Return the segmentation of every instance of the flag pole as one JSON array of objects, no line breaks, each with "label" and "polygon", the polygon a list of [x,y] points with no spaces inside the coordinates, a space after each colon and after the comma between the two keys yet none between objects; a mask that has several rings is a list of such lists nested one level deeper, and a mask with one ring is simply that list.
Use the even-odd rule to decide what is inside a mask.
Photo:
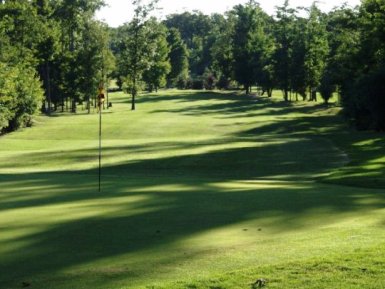
[{"label": "flag pole", "polygon": [[101,192],[101,168],[102,150],[102,112],[102,108],[100,104],[99,113],[99,178],[98,187],[98,191]]},{"label": "flag pole", "polygon": [[101,185],[102,163],[101,165],[102,157],[102,112],[103,104],[105,99],[104,92],[104,88],[103,81],[101,81],[99,85],[98,103],[99,119],[99,161],[98,180],[98,191],[101,192]]}]

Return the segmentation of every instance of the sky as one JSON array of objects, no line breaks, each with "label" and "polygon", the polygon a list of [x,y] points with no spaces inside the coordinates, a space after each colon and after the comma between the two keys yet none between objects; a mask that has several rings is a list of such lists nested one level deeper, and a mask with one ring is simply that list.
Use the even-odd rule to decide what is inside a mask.
[{"label": "sky", "polygon": [[[167,15],[174,13],[180,13],[187,11],[199,10],[206,14],[217,13],[223,13],[238,4],[245,4],[248,0],[159,0],[158,7],[162,9],[156,12],[156,16],[163,18]],[[112,27],[117,27],[125,22],[129,22],[132,16],[132,11],[131,0],[105,0],[107,6],[98,11],[96,15],[97,19],[102,20]],[[318,0],[318,5],[322,10],[327,11],[331,10],[334,6],[339,6],[346,2],[349,6],[354,6],[359,4],[361,0]],[[259,2],[264,11],[271,15],[274,14],[274,7],[282,5],[285,0],[260,0],[256,2]],[[313,2],[315,0],[290,0],[290,6],[294,7],[301,6],[309,7]]]}]

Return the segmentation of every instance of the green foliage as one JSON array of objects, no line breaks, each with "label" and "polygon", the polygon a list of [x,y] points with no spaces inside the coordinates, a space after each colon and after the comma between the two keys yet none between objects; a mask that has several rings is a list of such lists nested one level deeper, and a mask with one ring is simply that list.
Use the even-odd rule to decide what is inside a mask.
[{"label": "green foliage", "polygon": [[347,116],[354,124],[359,129],[372,129],[384,131],[385,129],[385,111],[384,107],[385,103],[385,85],[384,87],[385,68],[373,70],[366,74],[362,74],[354,80],[349,87],[344,87],[342,91],[344,109]]},{"label": "green foliage", "polygon": [[274,27],[274,34],[276,43],[276,47],[274,55],[274,74],[278,87],[284,91],[284,100],[288,102],[288,93],[292,86],[292,76],[290,69],[292,65],[293,59],[294,42],[295,16],[295,10],[289,8],[289,2],[290,1],[286,0],[282,6],[276,8],[276,21]]},{"label": "green foliage", "polygon": [[319,90],[323,99],[326,105],[328,102],[332,97],[333,93],[335,92],[336,88],[333,82],[333,78],[330,71],[326,69],[323,73],[323,75],[320,82]]},{"label": "green foliage", "polygon": [[224,89],[228,89],[231,81],[233,78],[233,46],[232,35],[234,35],[235,16],[229,13],[227,18],[222,17],[218,16],[215,18],[216,22],[216,26],[213,32],[215,39],[211,48],[211,54],[213,59],[212,68],[216,71],[218,79],[218,87]]},{"label": "green foliage", "polygon": [[205,72],[203,75],[203,87],[207,90],[212,90],[216,87],[217,81],[216,77],[214,72],[213,72],[208,69],[207,68]]},{"label": "green foliage", "polygon": [[[151,91],[165,86],[183,88],[226,88],[243,86],[248,94],[255,84],[261,92],[267,92],[270,97],[274,87],[282,90],[287,102],[294,92],[298,101],[298,93],[306,100],[307,92],[311,93],[309,100],[316,100],[318,89],[326,103],[335,91],[341,93],[342,104],[346,115],[361,128],[384,130],[381,107],[383,95],[380,80],[383,74],[385,59],[385,20],[384,4],[377,0],[364,0],[359,9],[343,5],[326,14],[321,12],[314,3],[311,7],[304,9],[310,13],[307,18],[300,17],[296,10],[290,8],[288,0],[276,9],[275,17],[268,16],[255,1],[251,0],[244,5],[238,5],[223,15],[215,14],[209,16],[197,11],[170,15],[161,23],[150,17],[158,1],[133,0],[134,14],[132,21],[117,29],[111,29],[92,19],[95,11],[104,5],[103,0],[62,0],[58,1],[42,0],[0,1],[0,62],[19,71],[21,66],[27,67],[31,75],[39,75],[45,94],[41,110],[47,113],[70,106],[75,113],[77,104],[96,97],[96,90],[99,82],[109,83],[110,78],[115,78],[120,86],[130,89],[132,97],[132,109],[135,109],[135,99],[140,90],[146,88]],[[2,106],[1,124],[4,129],[16,108]],[[16,122],[12,127],[20,126]]]},{"label": "green foliage", "polygon": [[176,86],[181,88],[185,88],[189,73],[188,51],[185,44],[181,38],[180,33],[176,28],[170,28],[167,37],[167,41],[170,48],[169,57],[171,68],[170,72],[167,77],[168,86],[171,87]]},{"label": "green foliage", "polygon": [[199,38],[204,38],[212,28],[212,23],[209,16],[205,15],[201,12],[196,11],[192,13],[186,12],[179,14],[173,14],[168,16],[164,23],[169,29],[173,28],[177,29],[180,33],[183,40],[187,45],[190,50],[194,44],[194,39]]},{"label": "green foliage", "polygon": [[349,59],[352,64],[349,71],[351,77],[342,84],[342,99],[346,114],[359,129],[373,129],[385,131],[385,114],[384,97],[385,56],[385,45],[383,40],[385,36],[385,31],[384,27],[385,19],[385,6],[383,1],[368,0],[363,2],[360,11],[358,21],[358,30],[359,34],[357,50],[353,50]]},{"label": "green foliage", "polygon": [[182,40],[187,45],[189,60],[189,68],[192,78],[198,78],[203,75],[206,69],[212,64],[212,60],[210,50],[214,39],[211,35],[215,25],[213,19],[209,16],[197,11],[192,12],[194,13],[186,12],[179,14],[173,14],[167,17],[167,18],[164,22],[169,29],[177,29],[180,33]]},{"label": "green foliage", "polygon": [[[41,27],[42,23],[39,22],[36,11],[27,0],[22,0],[20,1],[8,1],[0,6],[0,19],[2,26],[6,28],[2,32],[2,37],[6,37],[0,41],[6,40],[12,48],[15,53],[14,56],[18,58],[30,58],[30,61],[38,42],[42,35]],[[12,61],[18,62],[18,59],[13,59]],[[11,61],[11,59],[7,60]]]},{"label": "green foliage", "polygon": [[292,52],[292,58],[290,68],[291,87],[294,92],[301,95],[304,101],[306,98],[306,69],[305,65],[306,49],[306,38],[304,33],[302,32],[306,30],[306,19],[298,18],[294,25],[293,47]]},{"label": "green foliage", "polygon": [[330,50],[328,60],[327,69],[332,79],[331,80],[335,85],[340,85],[351,80],[351,77],[356,73],[354,72],[361,69],[356,66],[354,59],[358,52],[359,48],[359,42],[360,34],[358,28],[359,24],[358,17],[358,10],[343,6],[330,12],[327,17],[327,28],[329,35],[328,39]]},{"label": "green foliage", "polygon": [[143,4],[141,0],[133,0],[132,3],[134,6],[134,16],[131,22],[125,24],[120,30],[121,36],[121,45],[118,63],[120,74],[123,78],[126,78],[131,90],[132,101],[131,102],[131,109],[135,111],[136,105],[136,97],[140,89],[139,83],[142,79],[144,72],[149,69],[153,65],[153,61],[152,57],[155,55],[156,45],[157,44],[156,37],[153,37],[153,20],[149,18],[150,12],[155,8],[156,0],[151,1],[147,4]]},{"label": "green foliage", "polygon": [[165,87],[167,83],[166,78],[171,70],[171,65],[169,59],[170,48],[169,48],[166,36],[166,28],[162,25],[157,23],[157,22],[153,20],[147,24],[150,26],[151,33],[147,42],[154,43],[156,49],[152,50],[152,54],[150,57],[152,61],[149,68],[143,72],[143,79],[146,83],[149,91],[157,90],[162,87]]},{"label": "green foliage", "polygon": [[[31,1],[24,0],[20,1],[6,1],[0,5],[0,49],[0,60],[9,67],[17,68],[21,79],[26,80],[21,72],[21,66],[28,70],[32,83],[37,73],[42,81],[45,94],[45,98],[42,102],[42,111],[49,114],[52,110],[56,110],[59,105],[64,105],[65,99],[70,99],[72,108],[75,113],[77,102],[87,99],[90,95],[94,95],[103,70],[108,74],[112,68],[108,68],[107,61],[100,61],[102,53],[107,56],[103,59],[111,59],[112,54],[108,52],[108,39],[103,36],[102,29],[93,29],[100,24],[92,20],[94,12],[103,5],[103,1],[99,0],[84,1],[80,0],[65,0],[59,1],[37,0]],[[24,121],[16,121],[12,128],[22,126]],[[28,102],[19,102],[18,106],[26,107]],[[30,102],[31,107],[30,111],[36,111],[33,102]],[[24,88],[16,92],[24,95]],[[24,113],[13,111],[17,114]],[[35,85],[31,83],[31,89]],[[31,112],[27,111],[27,115]]]},{"label": "green foliage", "polygon": [[[99,0],[84,1],[80,0],[61,0],[63,1],[50,2],[53,10],[52,15],[52,19],[59,25],[60,45],[61,50],[59,55],[55,58],[52,64],[55,64],[53,75],[55,78],[52,82],[54,86],[52,90],[55,92],[56,99],[55,107],[59,103],[64,106],[65,99],[70,99],[72,112],[76,112],[77,103],[82,101],[87,100],[92,91],[96,91],[97,87],[92,86],[96,83],[95,78],[103,79],[100,76],[103,69],[102,61],[97,61],[90,65],[90,62],[96,59],[102,59],[101,52],[105,50],[106,42],[103,35],[102,29],[95,29],[92,27],[99,24],[91,24],[94,13],[98,9],[103,5],[103,1]],[[84,27],[89,27],[91,31],[87,31]],[[90,55],[90,53],[97,53],[97,55]],[[86,46],[82,45],[85,40]],[[90,43],[91,38],[94,43]],[[85,62],[79,62],[80,59]]]},{"label": "green foliage", "polygon": [[41,88],[41,83],[35,74],[35,70],[27,65],[19,64],[15,66],[0,62],[0,109],[1,113],[0,122],[0,132],[5,131],[12,131],[21,127],[30,126],[32,125],[32,117],[38,110],[43,98],[43,92]]},{"label": "green foliage", "polygon": [[249,93],[252,85],[258,81],[258,76],[262,75],[263,67],[264,69],[268,52],[270,49],[270,44],[269,37],[266,33],[266,24],[268,17],[266,14],[255,1],[250,1],[245,5],[239,5],[235,7],[232,12],[235,18],[235,25],[232,37],[234,64],[234,79],[243,85],[247,93]]},{"label": "green foliage", "polygon": [[0,57],[0,110],[1,114],[0,121],[0,132],[11,131],[15,130],[21,127],[32,125],[32,116],[37,112],[42,100],[42,93],[41,84],[34,67],[37,63],[37,59],[34,56],[42,34],[38,31],[42,24],[37,21],[37,14],[28,1],[8,1],[0,6],[0,44],[1,48]]},{"label": "green foliage", "polygon": [[99,82],[107,83],[109,75],[114,67],[114,58],[108,48],[109,41],[107,28],[100,23],[91,19],[86,19],[82,32],[82,38],[83,46],[78,51],[76,58],[76,63],[83,63],[74,70],[77,76],[76,82],[75,82],[79,90],[80,100],[88,102],[89,111],[90,113],[90,100],[94,98],[95,102],[98,91]]},{"label": "green foliage", "polygon": [[304,62],[306,77],[306,84],[310,91],[311,91],[310,100],[316,101],[316,90],[320,84],[323,73],[326,66],[327,57],[329,52],[328,37],[326,28],[326,24],[323,16],[321,12],[314,3],[310,8],[309,17],[306,28],[306,45],[305,64]]}]

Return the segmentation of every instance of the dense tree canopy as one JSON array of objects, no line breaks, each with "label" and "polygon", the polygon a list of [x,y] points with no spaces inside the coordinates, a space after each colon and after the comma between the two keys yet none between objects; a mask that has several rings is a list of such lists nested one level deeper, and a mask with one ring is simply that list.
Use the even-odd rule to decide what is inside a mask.
[{"label": "dense tree canopy", "polygon": [[363,0],[360,6],[354,8],[344,5],[326,13],[320,11],[315,3],[300,11],[292,9],[288,0],[283,0],[274,15],[268,16],[255,1],[251,0],[243,5],[238,5],[223,14],[206,15],[197,11],[169,15],[162,21],[150,16],[157,1],[134,0],[135,13],[133,19],[118,28],[112,28],[94,19],[94,12],[105,4],[100,0],[59,0],[22,0],[18,1],[0,1],[0,128],[2,132],[31,124],[32,117],[40,108],[43,113],[68,110],[75,112],[79,104],[85,103],[89,113],[96,104],[97,87],[102,82],[107,86],[111,79],[115,79],[120,87],[126,89],[132,96],[132,109],[135,109],[135,99],[141,89],[156,90],[163,87],[220,89],[239,88],[250,94],[252,87],[258,87],[258,95],[267,92],[270,97],[273,88],[282,90],[285,102],[292,100],[292,94],[301,95],[303,100],[316,101],[319,92],[326,104],[335,92],[339,94],[346,117],[359,128],[385,130],[385,100],[383,82],[385,74],[385,3],[381,0]]},{"label": "dense tree canopy", "polygon": [[185,88],[189,73],[188,52],[187,48],[185,44],[181,38],[179,30],[175,28],[171,28],[168,32],[167,39],[170,48],[168,57],[171,67],[169,74],[167,76],[167,82],[169,87],[174,86],[181,86],[181,88]]}]

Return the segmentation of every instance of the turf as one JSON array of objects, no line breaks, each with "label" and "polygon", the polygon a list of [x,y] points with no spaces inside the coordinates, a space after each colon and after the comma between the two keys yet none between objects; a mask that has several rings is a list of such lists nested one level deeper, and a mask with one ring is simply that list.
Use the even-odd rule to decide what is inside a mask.
[{"label": "turf", "polygon": [[357,132],[347,127],[339,115],[339,107],[308,103],[284,103],[277,99],[255,98],[230,93],[181,91],[163,91],[141,96],[136,111],[129,111],[129,97],[119,93],[111,95],[113,107],[103,113],[103,154],[102,193],[97,190],[98,138],[98,116],[80,111],[78,115],[60,114],[50,117],[39,117],[34,127],[0,137],[0,288],[12,289],[27,286],[33,288],[162,288],[211,289],[250,288],[257,278],[267,279],[266,288],[385,288],[385,182],[384,135],[372,132]]}]

